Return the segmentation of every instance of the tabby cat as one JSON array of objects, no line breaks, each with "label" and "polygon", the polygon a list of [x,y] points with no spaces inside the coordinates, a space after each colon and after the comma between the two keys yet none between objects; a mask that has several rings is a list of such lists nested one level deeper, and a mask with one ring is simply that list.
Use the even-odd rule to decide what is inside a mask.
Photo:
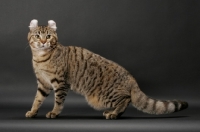
[{"label": "tabby cat", "polygon": [[88,103],[94,108],[98,110],[104,110],[103,115],[107,119],[116,119],[121,116],[130,102],[131,102],[133,106],[142,111],[151,114],[166,114],[176,112],[184,109],[188,107],[188,103],[186,102],[176,100],[170,101],[163,101],[154,99],[145,95],[140,89],[136,81],[129,73],[129,72],[119,65],[112,61],[106,59],[101,56],[81,47],[69,46],[66,47],[58,43],[58,38],[56,32],[56,24],[53,20],[49,20],[47,26],[38,26],[38,21],[34,19],[31,22],[29,27],[30,31],[28,34],[28,39],[32,53],[32,62],[38,85],[37,92],[31,110],[27,112],[25,116],[30,118],[36,116],[39,109],[45,99],[53,89],[54,90],[55,96],[54,109],[46,114],[46,118],[56,118],[61,113],[68,90],[70,89],[84,96]]}]

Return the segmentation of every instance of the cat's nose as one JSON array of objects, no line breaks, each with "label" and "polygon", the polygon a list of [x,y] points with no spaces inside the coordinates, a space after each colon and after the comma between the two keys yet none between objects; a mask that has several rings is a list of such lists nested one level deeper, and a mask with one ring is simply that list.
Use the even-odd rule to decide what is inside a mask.
[{"label": "cat's nose", "polygon": [[46,40],[41,40],[41,43],[44,44],[46,43]]}]

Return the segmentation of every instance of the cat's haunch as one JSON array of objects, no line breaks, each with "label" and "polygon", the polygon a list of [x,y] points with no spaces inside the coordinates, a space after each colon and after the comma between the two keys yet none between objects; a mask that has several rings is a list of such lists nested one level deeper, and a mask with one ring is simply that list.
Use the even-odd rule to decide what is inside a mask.
[{"label": "cat's haunch", "polygon": [[38,21],[34,19],[31,22],[29,27],[30,31],[28,34],[28,40],[31,48],[33,68],[37,79],[37,85],[38,83],[37,92],[31,110],[26,113],[26,117],[35,117],[44,100],[53,89],[55,94],[55,101],[53,110],[46,114],[46,118],[56,118],[61,112],[64,106],[64,101],[69,89],[70,89],[84,96],[88,103],[94,108],[98,110],[104,110],[103,115],[107,119],[116,119],[121,116],[130,102],[131,102],[133,106],[142,111],[151,114],[167,114],[182,110],[188,107],[188,103],[186,102],[176,100],[170,101],[171,100],[164,101],[151,98],[144,94],[140,89],[136,81],[128,71],[118,64],[88,50],[80,47],[70,46],[64,46],[58,43],[58,39],[56,31],[56,23],[52,20],[48,21],[48,26],[38,26]]}]

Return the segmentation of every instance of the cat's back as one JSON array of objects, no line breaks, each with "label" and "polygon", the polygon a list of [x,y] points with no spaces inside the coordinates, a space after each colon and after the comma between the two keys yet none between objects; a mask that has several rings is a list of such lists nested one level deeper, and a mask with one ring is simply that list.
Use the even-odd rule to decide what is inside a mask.
[{"label": "cat's back", "polygon": [[116,63],[105,58],[86,49],[80,47],[72,46],[67,46],[66,49],[67,57],[68,69],[69,77],[69,81],[72,87],[72,90],[77,91],[85,89],[82,87],[87,87],[87,88],[100,86],[107,87],[113,83],[117,83],[120,81],[126,80],[129,75],[128,71]]},{"label": "cat's back", "polygon": [[84,66],[82,67],[87,66],[87,68],[95,67],[98,68],[107,68],[105,69],[114,68],[118,68],[114,70],[120,69],[124,71],[125,72],[127,72],[123,67],[116,63],[110,60],[105,58],[100,55],[93,52],[87,49],[81,47],[73,46],[65,46],[66,52],[68,63],[72,63],[70,64],[75,66],[73,67],[80,66],[78,67]]}]

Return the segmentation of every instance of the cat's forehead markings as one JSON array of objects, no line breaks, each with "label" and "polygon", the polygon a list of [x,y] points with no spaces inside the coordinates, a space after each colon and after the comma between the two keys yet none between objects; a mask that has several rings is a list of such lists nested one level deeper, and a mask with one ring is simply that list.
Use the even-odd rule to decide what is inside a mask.
[{"label": "cat's forehead markings", "polygon": [[39,26],[39,29],[41,33],[44,33],[49,29],[45,26]]}]

